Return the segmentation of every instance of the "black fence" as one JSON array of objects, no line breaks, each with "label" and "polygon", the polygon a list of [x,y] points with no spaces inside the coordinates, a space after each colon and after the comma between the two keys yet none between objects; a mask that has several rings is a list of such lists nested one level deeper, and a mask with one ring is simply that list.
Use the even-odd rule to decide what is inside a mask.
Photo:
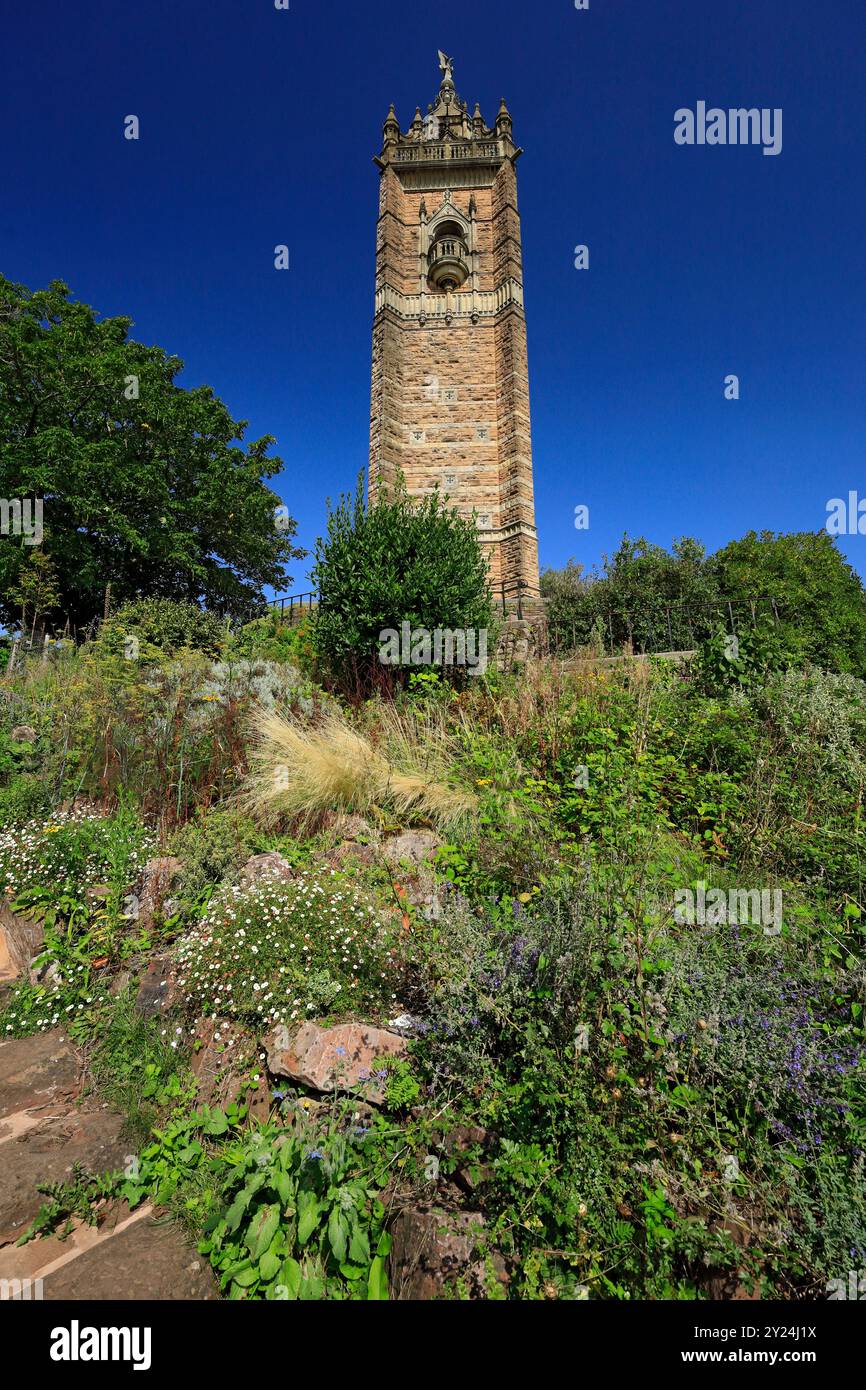
[{"label": "black fence", "polygon": [[667,604],[655,602],[627,607],[596,608],[588,595],[584,600],[552,602],[547,603],[548,635],[551,650],[560,655],[588,647],[596,649],[600,655],[615,655],[628,648],[638,655],[656,652],[693,650],[720,628],[733,635],[765,625],[778,625],[784,616],[776,599],[771,596],[732,600],[720,599],[705,603],[686,601]]},{"label": "black fence", "polygon": [[298,594],[285,595],[275,599],[269,607],[280,616],[280,620],[292,625],[299,623],[311,614],[318,604],[319,594],[315,591]]}]

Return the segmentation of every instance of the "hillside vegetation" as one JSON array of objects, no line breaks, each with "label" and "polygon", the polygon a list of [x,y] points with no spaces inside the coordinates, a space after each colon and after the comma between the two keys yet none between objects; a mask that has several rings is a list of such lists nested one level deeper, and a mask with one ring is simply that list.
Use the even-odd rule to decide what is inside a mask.
[{"label": "hillside vegetation", "polygon": [[[44,918],[45,948],[33,972],[8,991],[0,1027],[6,1037],[67,1028],[91,1058],[92,1084],[127,1111],[140,1158],[133,1175],[116,1175],[115,1196],[164,1202],[203,1245],[229,1297],[388,1297],[408,1278],[390,1242],[413,1213],[464,1223],[463,1256],[436,1273],[436,1297],[708,1299],[750,1291],[786,1299],[825,1297],[827,1282],[866,1262],[864,1155],[863,791],[866,762],[866,686],[856,675],[803,665],[776,670],[742,661],[735,680],[710,642],[687,667],[644,663],[568,676],[550,661],[505,678],[493,671],[456,689],[431,672],[390,696],[346,703],[314,680],[309,633],[254,624],[234,636],[206,619],[178,645],[151,620],[134,662],[115,651],[112,623],[96,641],[12,671],[2,684],[0,886],[17,910]],[[321,1093],[274,1070],[273,1029],[353,1020],[395,1029],[406,1047],[374,1064],[368,1079]],[[134,1003],[154,957],[169,959],[177,984],[166,1007],[145,1017]],[[95,1175],[45,1207],[45,1230],[105,1192]],[[236,1079],[231,1095],[206,1092],[194,1064],[205,1049]],[[171,865],[164,894],[152,894],[154,861]],[[277,871],[255,878],[243,866],[265,854]]]}]

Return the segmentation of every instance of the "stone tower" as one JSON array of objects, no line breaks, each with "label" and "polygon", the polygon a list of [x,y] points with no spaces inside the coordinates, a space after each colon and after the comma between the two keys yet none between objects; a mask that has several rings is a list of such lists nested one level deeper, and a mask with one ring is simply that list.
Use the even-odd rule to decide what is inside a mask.
[{"label": "stone tower", "polygon": [[423,117],[419,107],[407,133],[402,132],[392,105],[384,125],[383,151],[375,160],[380,170],[372,381],[370,491],[385,487],[401,472],[411,495],[426,495],[436,486],[463,515],[475,515],[481,541],[489,551],[491,580],[496,596],[538,595],[538,562],[534,507],[526,333],[523,299],[520,219],[517,211],[516,162],[522,151],[513,144],[511,117],[503,99],[492,130],[485,124],[477,104],[472,115],[455,91],[451,60],[440,53],[441,84],[437,100]]}]

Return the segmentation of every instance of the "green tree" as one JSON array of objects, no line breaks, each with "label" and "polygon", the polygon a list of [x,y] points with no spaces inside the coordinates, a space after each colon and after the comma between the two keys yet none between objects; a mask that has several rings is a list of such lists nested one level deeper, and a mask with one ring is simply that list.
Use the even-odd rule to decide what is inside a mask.
[{"label": "green tree", "polygon": [[[583,573],[583,566],[571,559],[562,570],[547,568],[540,575],[540,593],[545,602],[549,639],[554,649],[564,651],[591,643],[604,589],[604,580]],[[599,641],[606,642],[606,634],[601,632]]]},{"label": "green tree", "polygon": [[551,639],[560,649],[589,644],[596,636],[615,649],[630,641],[636,651],[682,650],[692,648],[711,631],[722,606],[715,577],[708,567],[702,543],[687,536],[674,541],[669,551],[642,538],[632,539],[625,535],[613,556],[604,556],[602,573],[582,574],[582,568],[572,562],[562,571],[547,570],[541,577],[541,592],[547,603]]},{"label": "green tree", "polygon": [[[278,526],[275,515],[280,499],[265,484],[283,465],[269,454],[271,436],[242,445],[246,422],[236,421],[208,386],[184,389],[175,383],[183,365],[179,358],[129,339],[130,318],[101,318],[58,280],[35,293],[0,276],[0,497],[44,499],[44,545],[60,576],[57,603],[47,618],[57,625],[68,619],[77,627],[102,614],[108,585],[113,603],[146,595],[201,602],[216,612],[248,616],[263,609],[262,587],[284,585],[283,563],[302,554],[291,546],[296,523],[284,515]],[[0,545],[0,617],[9,623],[17,618],[12,594],[25,558],[23,544],[5,538]]]},{"label": "green tree", "polygon": [[19,568],[17,580],[10,593],[10,599],[20,610],[20,618],[22,633],[30,626],[30,638],[32,642],[38,620],[55,608],[58,602],[59,592],[56,570],[49,556],[40,546],[25,555],[24,563]]},{"label": "green tree", "polygon": [[338,506],[329,512],[326,536],[318,541],[312,578],[320,594],[313,634],[316,656],[325,673],[345,684],[367,686],[381,669],[378,663],[380,633],[386,629],[399,630],[404,621],[414,628],[487,630],[492,616],[487,568],[474,523],[445,505],[437,491],[419,501],[408,497],[402,479],[389,495],[382,494],[365,506],[362,475],[354,498],[342,497]]},{"label": "green tree", "polygon": [[823,669],[866,676],[866,592],[860,579],[845,560],[832,537],[825,531],[784,534],[751,532],[717,552],[710,561],[721,594],[740,605],[740,611],[762,599],[762,613],[766,614],[768,601],[774,600],[779,616],[778,636],[793,666],[808,660]]}]

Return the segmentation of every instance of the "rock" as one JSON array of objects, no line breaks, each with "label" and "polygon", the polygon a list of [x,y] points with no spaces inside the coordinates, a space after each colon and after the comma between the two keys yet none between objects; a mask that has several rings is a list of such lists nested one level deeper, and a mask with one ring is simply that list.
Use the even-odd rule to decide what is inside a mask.
[{"label": "rock", "polygon": [[378,833],[371,823],[361,816],[351,813],[330,811],[325,813],[322,818],[322,828],[334,832],[345,840],[350,841],[374,841],[379,838]]},{"label": "rock", "polygon": [[385,858],[394,866],[404,863],[415,865],[431,862],[435,856],[436,850],[445,842],[432,831],[421,829],[404,831],[385,841],[382,851]]},{"label": "rock", "polygon": [[376,1059],[385,1056],[403,1056],[406,1051],[406,1041],[399,1035],[362,1023],[345,1023],[324,1029],[309,1021],[293,1028],[280,1024],[268,1034],[264,1043],[271,1073],[321,1092],[354,1091],[377,1105],[384,1099],[384,1077],[372,1075]]},{"label": "rock", "polygon": [[43,944],[44,932],[42,923],[36,919],[13,912],[6,901],[0,901],[0,980],[13,979],[25,972]]},{"label": "rock", "polygon": [[138,895],[134,893],[130,893],[124,900],[123,907],[123,917],[131,922],[137,922],[141,913],[141,903]]},{"label": "rock", "polygon": [[[249,1105],[251,1117],[255,1120],[266,1121],[270,1110],[270,1094],[265,1066],[257,1064],[256,1040],[252,1032],[236,1022],[226,1019],[202,1017],[195,1024],[199,1046],[192,1052],[191,1067],[198,1083],[197,1102],[221,1107],[242,1100]],[[257,1089],[248,1089],[248,1075],[259,1070],[260,1080]]]},{"label": "rock", "polygon": [[489,1164],[481,1162],[477,1155],[470,1161],[465,1161],[464,1156],[479,1149],[483,1155],[491,1148],[492,1137],[488,1131],[477,1125],[460,1125],[454,1127],[444,1138],[443,1147],[447,1153],[461,1160],[454,1174],[454,1182],[467,1196],[474,1197],[480,1187],[490,1180],[492,1170]]},{"label": "rock", "polygon": [[351,862],[358,864],[371,865],[377,861],[377,851],[373,845],[359,844],[352,841],[345,841],[335,847],[327,851],[321,856],[327,864],[334,868],[342,868]]},{"label": "rock", "polygon": [[458,1124],[452,1128],[443,1140],[443,1147],[448,1154],[461,1154],[475,1148],[488,1149],[491,1143],[491,1136],[489,1131],[477,1125]]},{"label": "rock", "polygon": [[153,958],[149,963],[141,980],[135,1002],[135,1009],[144,1019],[169,1011],[177,1001],[177,988],[174,964],[168,955],[161,955]]},{"label": "rock", "polygon": [[149,927],[156,916],[162,914],[166,899],[173,884],[180,878],[184,867],[181,861],[174,857],[168,856],[153,859],[146,864],[143,871],[141,888],[138,894],[139,908],[138,924],[143,928]]},{"label": "rock", "polygon": [[527,614],[522,620],[512,613],[507,618],[500,631],[495,658],[495,665],[498,670],[508,672],[526,664],[530,659],[544,655],[547,647],[547,635],[546,620],[543,613]]},{"label": "rock", "polygon": [[20,1133],[13,1132],[0,1146],[3,1162],[0,1166],[0,1246],[19,1238],[35,1217],[46,1198],[38,1190],[39,1185],[70,1181],[76,1163],[91,1173],[115,1172],[123,1169],[129,1155],[129,1143],[124,1136],[125,1116],[102,1108],[90,1108],[86,1105],[66,1114],[39,1118]]},{"label": "rock", "polygon": [[403,1036],[417,1036],[426,1030],[426,1023],[421,1019],[405,1011],[389,1022],[389,1029]]},{"label": "rock", "polygon": [[176,1225],[156,1224],[145,1216],[44,1277],[44,1300],[71,1301],[77,1300],[100,1301],[128,1300],[149,1301],[203,1301],[220,1299],[219,1290],[207,1257],[199,1254]]},{"label": "rock", "polygon": [[122,969],[115,974],[111,981],[109,988],[109,993],[112,997],[116,997],[124,993],[129,986],[132,978],[132,972],[128,969]]},{"label": "rock", "polygon": [[240,880],[243,885],[249,886],[264,879],[291,880],[295,874],[288,861],[279,852],[270,852],[251,856],[246,863],[241,871]]},{"label": "rock", "polygon": [[397,1218],[391,1231],[390,1284],[392,1298],[403,1301],[425,1301],[458,1296],[455,1286],[459,1283],[473,1298],[483,1299],[490,1296],[490,1280],[507,1285],[508,1276],[504,1261],[497,1251],[485,1260],[485,1220],[480,1212],[447,1211],[443,1209],[417,1207],[404,1210]]},{"label": "rock", "polygon": [[[59,1102],[76,1098],[80,1093],[82,1082],[82,1068],[74,1044],[58,1029],[0,1043],[0,1120],[17,1112],[33,1109],[40,1112]],[[5,1137],[0,1124],[0,1138]]]},{"label": "rock", "polygon": [[57,962],[53,960],[45,960],[36,955],[30,963],[28,970],[28,977],[31,985],[49,984],[56,980],[60,973]]},{"label": "rock", "polygon": [[38,737],[37,732],[33,726],[22,724],[23,725],[14,726],[11,731],[11,738],[13,742],[24,743],[35,743]]}]

